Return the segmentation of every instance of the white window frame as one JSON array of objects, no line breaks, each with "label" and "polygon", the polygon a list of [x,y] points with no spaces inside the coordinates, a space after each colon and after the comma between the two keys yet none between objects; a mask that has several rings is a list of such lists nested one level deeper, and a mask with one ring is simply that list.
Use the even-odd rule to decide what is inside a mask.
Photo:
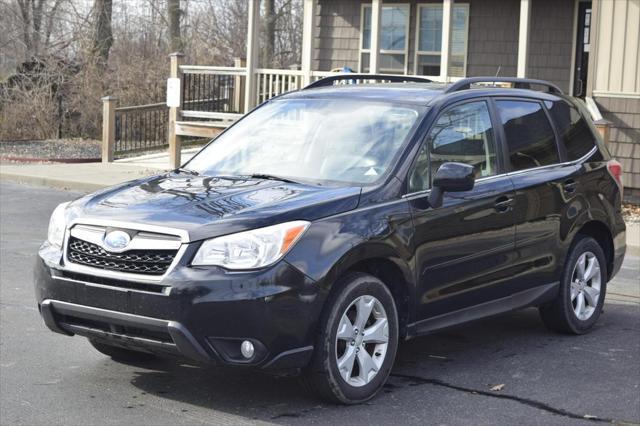
[{"label": "white window frame", "polygon": [[[420,45],[420,20],[422,9],[432,8],[433,9],[442,9],[443,7],[442,3],[422,3],[417,5],[415,37],[414,43],[415,47],[414,58],[414,66],[413,73],[416,75],[423,75],[418,73],[419,55],[441,55],[443,51],[422,51],[418,50]],[[468,3],[460,3],[454,2],[453,7],[464,7],[466,10],[466,19],[464,35],[464,55],[463,76],[458,78],[464,78],[467,74],[468,48],[469,34],[469,12],[470,8]],[[424,76],[436,79],[440,78],[440,75],[426,75]],[[446,73],[449,78],[449,69]]]},{"label": "white window frame", "polygon": [[[408,3],[383,3],[381,6],[382,10],[386,7],[401,7],[405,8],[407,12],[407,16],[405,24],[405,46],[404,50],[392,50],[380,49],[379,54],[400,54],[404,55],[404,65],[403,74],[407,75],[408,73],[409,37],[410,32],[411,10],[411,5]],[[371,54],[370,49],[363,49],[365,8],[372,8],[372,3],[361,3],[360,30],[358,68],[358,72],[364,73],[362,61],[363,53]],[[399,70],[386,69],[380,68],[380,72],[383,73],[397,74]],[[380,31],[382,30],[382,25],[379,25]]]}]

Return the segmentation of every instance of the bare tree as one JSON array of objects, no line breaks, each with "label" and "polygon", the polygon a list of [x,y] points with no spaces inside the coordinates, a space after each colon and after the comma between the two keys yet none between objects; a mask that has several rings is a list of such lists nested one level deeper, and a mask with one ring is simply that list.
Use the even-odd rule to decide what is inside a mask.
[{"label": "bare tree", "polygon": [[169,43],[171,52],[178,52],[183,50],[183,44],[181,35],[180,22],[182,12],[180,8],[180,0],[167,0],[168,12],[169,36]]},{"label": "bare tree", "polygon": [[21,20],[22,31],[21,32],[25,58],[38,57],[42,52],[43,48],[42,44],[43,34],[45,43],[44,50],[48,47],[48,45],[56,16],[62,0],[46,1],[48,0],[16,0],[16,2]]},{"label": "bare tree", "polygon": [[112,14],[113,4],[112,0],[95,0],[93,14],[92,48],[92,52],[97,64],[104,68],[108,62],[110,50],[113,44],[112,23]]},{"label": "bare tree", "polygon": [[265,37],[265,47],[263,51],[264,53],[262,62],[264,66],[271,67],[274,65],[274,58],[273,58],[275,46],[276,30],[276,21],[275,0],[263,0],[264,6],[264,15]]}]

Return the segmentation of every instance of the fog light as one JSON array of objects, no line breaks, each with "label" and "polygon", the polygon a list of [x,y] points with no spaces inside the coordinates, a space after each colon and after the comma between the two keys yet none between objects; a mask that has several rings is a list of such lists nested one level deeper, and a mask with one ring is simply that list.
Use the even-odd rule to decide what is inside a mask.
[{"label": "fog light", "polygon": [[253,357],[255,352],[254,346],[252,342],[246,340],[242,342],[241,347],[241,352],[243,356],[247,359],[249,359]]}]

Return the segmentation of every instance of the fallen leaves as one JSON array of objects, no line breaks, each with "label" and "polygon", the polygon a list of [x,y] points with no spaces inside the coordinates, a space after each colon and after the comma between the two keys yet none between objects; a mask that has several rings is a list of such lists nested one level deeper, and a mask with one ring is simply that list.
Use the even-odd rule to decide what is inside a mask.
[{"label": "fallen leaves", "polygon": [[495,392],[499,392],[503,390],[505,386],[505,384],[498,384],[493,386],[492,387],[491,385],[490,390]]}]

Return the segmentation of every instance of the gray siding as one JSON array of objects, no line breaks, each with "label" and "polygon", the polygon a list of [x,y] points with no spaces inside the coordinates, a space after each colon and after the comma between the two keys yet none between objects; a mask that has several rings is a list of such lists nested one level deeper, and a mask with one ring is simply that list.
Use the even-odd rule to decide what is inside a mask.
[{"label": "gray siding", "polygon": [[[495,75],[500,66],[500,76],[516,76],[520,0],[460,0],[459,3],[469,3],[469,25],[467,67],[467,76]],[[569,90],[569,79],[571,68],[574,0],[534,0],[532,7],[532,12],[529,66],[529,75],[533,78],[541,78],[553,81],[565,90]],[[326,71],[347,66],[357,71],[359,62],[360,24],[361,4],[371,2],[363,0],[319,0],[315,17],[314,58],[313,69]],[[419,1],[415,0],[388,0],[384,3],[409,3],[411,16],[409,34],[408,73],[413,74],[414,62],[417,5],[432,2],[439,3],[438,0]]]},{"label": "gray siding", "polygon": [[360,30],[360,1],[320,0],[315,12],[314,45],[312,66],[314,70],[327,71],[336,68],[347,66],[357,71],[359,50]]},{"label": "gray siding", "polygon": [[569,0],[534,0],[532,6],[530,45],[528,71],[528,77],[547,80],[556,84],[566,92],[570,92],[570,76],[572,72],[572,50],[573,40],[574,2]]},{"label": "gray siding", "polygon": [[612,122],[609,147],[611,154],[623,164],[625,189],[625,198],[633,198],[640,201],[640,99],[604,97],[596,97],[595,100],[604,118]]},{"label": "gray siding", "polygon": [[500,67],[500,76],[516,76],[517,60],[519,14],[520,0],[472,0],[470,4],[469,17],[469,32],[467,62],[467,76],[478,76],[495,75]]}]

